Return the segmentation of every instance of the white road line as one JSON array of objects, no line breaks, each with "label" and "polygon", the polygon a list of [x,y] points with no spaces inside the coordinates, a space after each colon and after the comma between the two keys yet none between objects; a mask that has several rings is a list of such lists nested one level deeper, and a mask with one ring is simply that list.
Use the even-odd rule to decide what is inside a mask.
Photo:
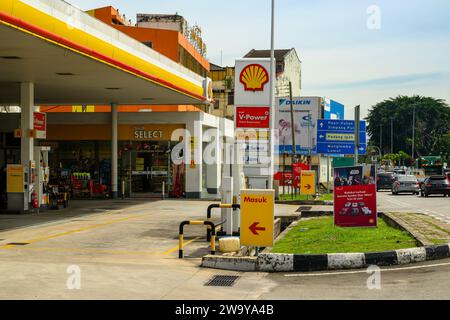
[{"label": "white road line", "polygon": [[[419,208],[415,209],[414,210],[419,213],[423,213],[433,217],[440,217],[438,218],[446,217],[443,219],[447,218],[446,216],[438,213],[434,211],[427,209],[417,209]],[[404,208],[412,208],[412,206],[406,203],[396,199],[392,199],[385,197],[384,196],[384,200],[393,204],[400,206]]]},{"label": "white road line", "polygon": [[[323,273],[305,274],[286,274],[283,276],[288,277],[298,277],[319,276],[339,275],[354,274],[358,274],[367,273],[366,269],[365,271],[361,271],[339,272]],[[397,271],[409,270],[420,269],[435,267],[448,266],[450,266],[450,263],[440,263],[442,264],[437,264],[421,266],[408,267],[400,268],[383,269],[379,270],[382,272]]]}]

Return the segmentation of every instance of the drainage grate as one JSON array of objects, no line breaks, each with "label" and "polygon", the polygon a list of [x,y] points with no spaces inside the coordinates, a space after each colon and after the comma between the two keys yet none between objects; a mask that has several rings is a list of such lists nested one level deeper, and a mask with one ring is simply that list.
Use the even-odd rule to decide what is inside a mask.
[{"label": "drainage grate", "polygon": [[8,243],[7,246],[24,246],[30,244],[28,243],[18,243],[14,242],[12,243]]},{"label": "drainage grate", "polygon": [[300,206],[296,211],[296,212],[309,211],[312,209],[312,206]]},{"label": "drainage grate", "polygon": [[228,287],[232,287],[235,284],[236,280],[240,278],[239,276],[232,276],[220,275],[216,275],[210,279],[205,285],[206,286]]}]

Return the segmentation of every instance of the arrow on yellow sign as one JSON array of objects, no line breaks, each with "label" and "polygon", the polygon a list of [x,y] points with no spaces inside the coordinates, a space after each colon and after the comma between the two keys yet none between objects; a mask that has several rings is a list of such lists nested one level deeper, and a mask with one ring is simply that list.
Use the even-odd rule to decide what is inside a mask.
[{"label": "arrow on yellow sign", "polygon": [[249,228],[252,233],[256,235],[259,235],[258,231],[266,231],[266,228],[264,227],[258,227],[259,223],[260,222],[256,222],[252,224]]}]

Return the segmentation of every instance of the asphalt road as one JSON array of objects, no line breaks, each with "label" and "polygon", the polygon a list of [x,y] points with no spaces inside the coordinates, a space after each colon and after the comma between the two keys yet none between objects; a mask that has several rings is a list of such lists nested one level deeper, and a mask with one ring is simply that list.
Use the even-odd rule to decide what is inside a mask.
[{"label": "asphalt road", "polygon": [[[450,259],[446,259],[410,265],[381,268],[379,289],[368,289],[367,281],[371,275],[365,269],[347,271],[303,273],[270,274],[266,276],[265,280],[270,280],[272,284],[268,292],[260,295],[259,299],[356,299],[398,299],[402,300],[445,299],[450,299]],[[392,195],[391,192],[384,191],[378,193],[377,203],[379,211],[410,212],[415,212],[427,214],[450,224],[450,197],[432,196],[428,198],[412,195]]]},{"label": "asphalt road", "polygon": [[421,213],[429,215],[448,223],[450,223],[450,197],[444,197],[437,195],[431,195],[427,198],[414,195],[405,194],[397,195],[392,195],[391,192],[383,191],[378,193],[378,197],[377,198],[379,211],[411,212]]},{"label": "asphalt road", "polygon": [[332,299],[355,300],[365,299],[372,300],[385,299],[408,300],[450,300],[450,259],[429,262],[380,269],[379,286],[374,286],[372,281],[370,289],[367,284],[368,280],[373,280],[373,273],[368,274],[366,269],[345,271],[305,273],[269,274],[266,279],[273,282],[269,292],[263,294],[258,298],[265,299],[328,300]]}]

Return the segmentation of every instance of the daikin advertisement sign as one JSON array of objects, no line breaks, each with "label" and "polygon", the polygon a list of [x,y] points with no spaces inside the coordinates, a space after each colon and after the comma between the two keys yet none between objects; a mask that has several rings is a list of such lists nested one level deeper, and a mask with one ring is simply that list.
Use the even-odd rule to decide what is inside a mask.
[{"label": "daikin advertisement sign", "polygon": [[[297,97],[291,102],[289,98],[277,98],[276,108],[275,131],[275,152],[279,154],[283,153],[292,154],[292,127],[294,127],[296,148],[296,153],[304,155],[315,154],[317,143],[316,139],[317,133],[317,121],[320,117],[320,97]],[[294,124],[291,123],[291,103],[293,107],[294,117]]]}]

